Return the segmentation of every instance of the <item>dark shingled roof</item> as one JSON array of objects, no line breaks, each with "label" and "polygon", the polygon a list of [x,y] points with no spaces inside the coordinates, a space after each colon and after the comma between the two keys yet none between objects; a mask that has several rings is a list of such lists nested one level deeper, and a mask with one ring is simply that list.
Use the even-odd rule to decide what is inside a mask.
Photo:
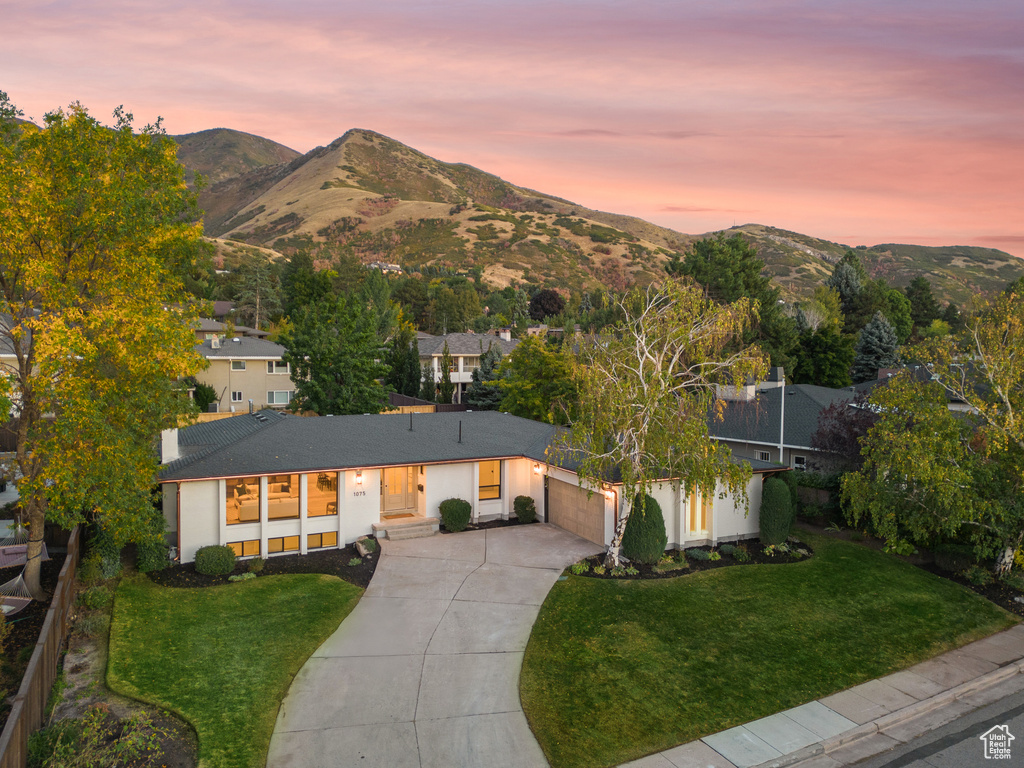
[{"label": "dark shingled roof", "polygon": [[460,355],[465,356],[482,355],[492,345],[501,351],[503,355],[509,354],[519,344],[518,340],[506,340],[487,334],[459,333],[452,333],[445,336],[439,336],[427,339],[420,338],[418,342],[420,357],[427,357],[442,354],[444,345],[447,340],[450,354],[454,356]]},{"label": "dark shingled roof", "polygon": [[222,339],[220,348],[213,348],[210,340],[203,341],[195,347],[200,354],[207,358],[261,358],[278,359],[285,353],[285,348],[278,344],[261,339],[242,336],[236,341],[232,339]]},{"label": "dark shingled roof", "polygon": [[[164,482],[247,475],[282,474],[365,467],[398,466],[521,456],[542,463],[549,460],[547,449],[561,428],[495,411],[413,414],[411,432],[409,415],[384,414],[303,418],[266,410],[254,415],[245,415],[192,426],[179,431],[179,444],[183,452],[193,451],[162,468],[159,479]],[[777,465],[746,459],[736,459],[750,464],[756,472],[780,469]],[[579,463],[569,456],[556,463],[573,471]],[[459,443],[460,422],[462,438]]]},{"label": "dark shingled roof", "polygon": [[858,394],[850,389],[835,389],[811,385],[791,385],[759,391],[753,401],[730,401],[726,403],[723,421],[708,419],[711,436],[726,440],[762,443],[772,445],[778,445],[782,405],[781,400],[785,391],[785,418],[784,445],[807,448],[811,446],[811,437],[817,429],[820,412],[833,403],[840,401],[852,401]]},{"label": "dark shingled roof", "polygon": [[161,475],[178,471],[201,460],[215,451],[260,431],[282,419],[290,418],[289,415],[269,409],[265,409],[254,414],[244,414],[197,424],[178,430],[179,458],[161,467]]},{"label": "dark shingled roof", "polygon": [[[228,476],[306,472],[333,469],[466,461],[499,457],[522,456],[544,463],[546,449],[557,429],[553,426],[493,411],[454,413],[412,414],[412,432],[408,415],[385,414],[302,418],[276,414],[258,426],[248,425],[252,432],[228,439],[217,421],[180,430],[180,445],[214,441],[201,455],[184,457],[165,466],[160,475],[163,482]],[[462,443],[458,441],[460,421],[462,425]],[[203,434],[191,433],[201,428],[205,430]]]}]

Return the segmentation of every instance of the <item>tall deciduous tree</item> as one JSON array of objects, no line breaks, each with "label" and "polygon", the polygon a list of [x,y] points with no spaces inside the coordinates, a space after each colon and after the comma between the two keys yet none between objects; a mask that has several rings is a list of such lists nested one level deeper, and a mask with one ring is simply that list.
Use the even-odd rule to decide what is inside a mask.
[{"label": "tall deciduous tree", "polygon": [[[17,484],[30,529],[25,580],[34,597],[43,597],[39,576],[41,543],[46,520],[68,528],[90,517],[100,523],[106,537],[119,546],[133,540],[146,544],[155,535],[151,494],[157,468],[152,442],[161,429],[174,426],[189,404],[176,380],[199,371],[202,362],[194,350],[193,313],[182,282],[202,248],[199,211],[176,157],[176,146],[156,124],[134,133],[131,115],[116,109],[112,128],[104,127],[77,103],[47,115],[43,127],[4,125],[0,142],[0,344],[13,354],[13,362],[0,364],[9,398],[19,418],[15,461],[21,477]],[[13,112],[6,96],[0,92],[0,112]]]},{"label": "tall deciduous tree", "polygon": [[293,327],[282,335],[281,344],[287,349],[281,359],[291,365],[291,378],[295,385],[295,396],[290,406],[295,411],[311,410],[321,415],[379,413],[384,409],[387,399],[385,389],[376,381],[387,374],[387,366],[379,361],[379,347],[375,331],[375,318],[369,315],[360,302],[345,296],[302,308],[295,316]]},{"label": "tall deciduous tree", "polygon": [[[879,417],[864,442],[865,468],[843,479],[843,496],[855,521],[870,519],[892,548],[904,552],[912,543],[928,545],[938,539],[965,538],[974,543],[978,556],[999,554],[1000,567],[1007,568],[1024,538],[1024,329],[1024,294],[1002,294],[958,335],[935,338],[913,349],[910,356],[927,368],[929,379],[901,374],[871,396]],[[955,414],[946,407],[949,397],[966,403],[971,410]]]},{"label": "tall deciduous tree", "polygon": [[502,360],[499,370],[501,377],[499,382],[503,395],[500,406],[501,410],[521,417],[554,424],[565,425],[575,412],[578,394],[572,375],[572,361],[565,352],[549,347],[540,337],[531,335],[522,340],[514,350]]},{"label": "tall deciduous tree", "polygon": [[755,319],[751,301],[745,297],[724,306],[710,300],[696,284],[671,280],[659,291],[632,292],[621,302],[625,320],[609,334],[582,340],[574,373],[579,389],[578,412],[560,447],[579,460],[577,473],[597,485],[618,475],[622,482],[618,520],[608,554],[608,564],[617,565],[623,533],[630,514],[628,502],[640,492],[648,492],[659,478],[679,478],[688,489],[699,489],[703,495],[712,496],[721,482],[735,494],[745,495],[750,466],[732,463],[727,445],[709,437],[708,414],[725,405],[714,398],[716,385],[763,378],[768,364],[758,347],[737,347],[737,343]]}]

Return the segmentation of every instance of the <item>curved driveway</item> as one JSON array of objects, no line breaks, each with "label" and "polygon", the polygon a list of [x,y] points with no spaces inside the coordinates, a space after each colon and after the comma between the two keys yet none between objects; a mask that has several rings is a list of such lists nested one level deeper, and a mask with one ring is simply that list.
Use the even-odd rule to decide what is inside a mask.
[{"label": "curved driveway", "polygon": [[524,651],[541,603],[565,566],[604,549],[549,524],[535,524],[400,541],[386,541],[374,577],[358,605],[299,671],[281,708],[269,750],[268,768],[358,766],[362,768],[523,768],[548,765],[521,709],[518,684]]}]

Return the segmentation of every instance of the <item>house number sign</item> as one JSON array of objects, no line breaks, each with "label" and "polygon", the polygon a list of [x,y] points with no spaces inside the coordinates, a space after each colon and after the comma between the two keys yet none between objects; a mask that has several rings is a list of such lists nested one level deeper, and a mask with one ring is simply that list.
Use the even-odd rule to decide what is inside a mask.
[{"label": "house number sign", "polygon": [[364,490],[355,490],[357,491],[353,491],[353,496],[355,497],[366,496],[366,491]]}]

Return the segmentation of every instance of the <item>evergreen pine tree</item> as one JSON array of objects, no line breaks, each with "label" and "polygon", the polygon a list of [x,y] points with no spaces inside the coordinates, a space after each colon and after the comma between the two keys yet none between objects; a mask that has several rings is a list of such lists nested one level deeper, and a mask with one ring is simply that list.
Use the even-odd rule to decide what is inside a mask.
[{"label": "evergreen pine tree", "polygon": [[434,378],[432,367],[430,363],[425,363],[422,368],[422,380],[419,398],[429,402],[435,402],[436,398],[436,384]]},{"label": "evergreen pine tree", "polygon": [[421,378],[422,374],[419,361],[418,341],[414,335],[411,347],[407,351],[404,368],[403,385],[401,390],[402,394],[412,397],[416,397],[420,394],[421,388]]},{"label": "evergreen pine tree", "polygon": [[891,325],[879,311],[862,331],[856,347],[852,375],[855,384],[876,379],[878,369],[896,367],[898,359],[897,353],[898,341],[897,336]]},{"label": "evergreen pine tree", "polygon": [[499,348],[493,345],[481,356],[479,367],[472,374],[473,381],[467,389],[464,402],[469,406],[477,410],[497,410],[505,394],[496,383],[501,377],[497,370],[497,366],[502,356]]}]

